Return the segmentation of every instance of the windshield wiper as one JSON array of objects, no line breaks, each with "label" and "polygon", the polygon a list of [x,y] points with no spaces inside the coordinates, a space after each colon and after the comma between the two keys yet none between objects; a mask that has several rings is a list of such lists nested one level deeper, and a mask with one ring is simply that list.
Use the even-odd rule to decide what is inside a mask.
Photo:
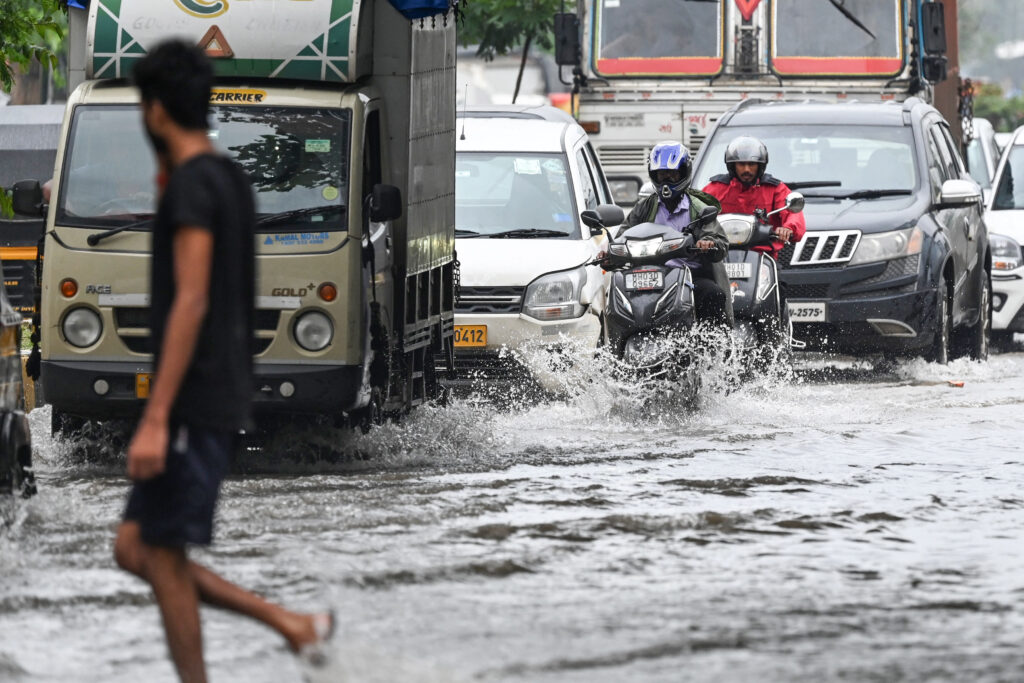
[{"label": "windshield wiper", "polygon": [[882,197],[908,195],[912,194],[914,190],[904,189],[867,189],[845,193],[804,193],[808,197],[819,197],[837,199],[848,199],[853,200],[881,198]]},{"label": "windshield wiper", "polygon": [[456,237],[464,237],[468,238],[477,237],[481,235],[481,233],[472,230],[462,229],[456,229],[455,232]]},{"label": "windshield wiper", "polygon": [[788,182],[787,181],[786,186],[793,190],[808,188],[831,187],[838,187],[842,185],[841,181],[834,181],[830,180],[828,181],[810,181]]},{"label": "windshield wiper", "polygon": [[534,229],[516,229],[486,235],[490,238],[532,238],[555,237],[568,237],[571,233],[547,229]]},{"label": "windshield wiper", "polygon": [[851,22],[872,37],[872,39],[877,40],[875,34],[868,29],[851,11],[845,8],[845,0],[829,0],[831,4],[847,18]]},{"label": "windshield wiper", "polygon": [[263,225],[280,223],[303,217],[321,215],[337,211],[344,213],[346,207],[338,205],[333,205],[329,206],[310,207],[292,210],[266,215],[256,220],[256,225]]},{"label": "windshield wiper", "polygon": [[103,240],[126,231],[145,227],[153,223],[155,218],[151,217],[144,220],[131,223],[99,233],[92,234],[87,237],[87,243],[91,246],[96,246]]}]

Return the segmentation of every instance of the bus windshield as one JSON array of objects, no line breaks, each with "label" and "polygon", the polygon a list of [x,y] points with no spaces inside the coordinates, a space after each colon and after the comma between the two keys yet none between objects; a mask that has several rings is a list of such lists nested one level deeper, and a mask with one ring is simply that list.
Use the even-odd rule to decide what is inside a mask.
[{"label": "bus windshield", "polygon": [[[239,163],[250,178],[256,199],[257,219],[288,215],[287,224],[313,228],[324,231],[347,229],[349,110],[272,107],[222,107],[212,109],[210,137],[216,148]],[[153,224],[143,222],[154,215],[156,204],[156,164],[136,105],[82,105],[75,111],[57,207],[57,223],[73,227],[112,227],[139,222],[139,229],[149,229]],[[257,230],[279,232],[283,223],[273,219]]]},{"label": "bus windshield", "polygon": [[599,0],[594,45],[595,69],[601,76],[686,75],[713,75],[720,72],[723,64],[723,45],[724,6],[721,1],[695,0]]},{"label": "bus windshield", "polygon": [[775,0],[771,3],[772,21],[772,68],[779,75],[809,75],[894,76],[900,73],[904,65],[903,0]]}]

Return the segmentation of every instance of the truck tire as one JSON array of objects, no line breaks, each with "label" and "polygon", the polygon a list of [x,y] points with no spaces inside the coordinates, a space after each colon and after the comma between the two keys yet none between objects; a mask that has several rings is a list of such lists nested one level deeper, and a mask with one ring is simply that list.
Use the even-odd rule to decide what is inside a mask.
[{"label": "truck tire", "polygon": [[926,355],[926,360],[943,365],[948,364],[950,357],[950,349],[952,333],[952,314],[949,307],[948,294],[949,289],[946,279],[943,278],[937,291],[936,304],[934,339],[932,344]]},{"label": "truck tire", "polygon": [[968,357],[974,360],[984,361],[988,359],[991,333],[991,292],[988,274],[984,273],[977,303],[979,311],[978,321],[973,325],[965,327],[957,332],[956,357]]}]

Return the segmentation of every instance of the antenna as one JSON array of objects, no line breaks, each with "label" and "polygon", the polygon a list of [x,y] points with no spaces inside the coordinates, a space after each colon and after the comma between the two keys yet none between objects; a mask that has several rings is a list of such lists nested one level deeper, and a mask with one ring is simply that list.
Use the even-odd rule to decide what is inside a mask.
[{"label": "antenna", "polygon": [[463,112],[463,122],[460,140],[466,140],[465,130],[466,122],[466,113],[468,105],[468,81],[465,85],[464,95]]}]

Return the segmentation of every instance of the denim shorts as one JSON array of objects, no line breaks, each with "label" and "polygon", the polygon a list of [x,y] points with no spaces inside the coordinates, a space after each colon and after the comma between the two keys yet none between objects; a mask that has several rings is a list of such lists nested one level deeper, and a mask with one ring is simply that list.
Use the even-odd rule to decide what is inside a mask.
[{"label": "denim shorts", "polygon": [[182,547],[186,545],[207,545],[211,543],[214,514],[221,484],[229,470],[236,439],[235,433],[211,430],[176,424],[170,431],[170,440],[164,473],[151,479],[133,483],[123,520],[139,522],[142,541],[149,545],[168,547]]}]

